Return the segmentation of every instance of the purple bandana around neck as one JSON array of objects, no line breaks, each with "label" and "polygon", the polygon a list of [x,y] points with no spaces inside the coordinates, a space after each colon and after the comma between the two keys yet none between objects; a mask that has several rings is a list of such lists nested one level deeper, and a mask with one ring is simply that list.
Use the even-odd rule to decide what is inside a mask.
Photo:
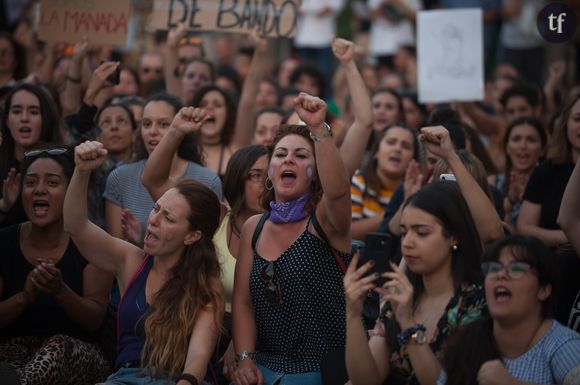
[{"label": "purple bandana around neck", "polygon": [[275,201],[270,201],[271,213],[269,219],[274,223],[280,224],[281,223],[290,223],[299,221],[305,218],[306,214],[304,208],[311,196],[311,192],[309,192],[292,201],[276,203]]}]

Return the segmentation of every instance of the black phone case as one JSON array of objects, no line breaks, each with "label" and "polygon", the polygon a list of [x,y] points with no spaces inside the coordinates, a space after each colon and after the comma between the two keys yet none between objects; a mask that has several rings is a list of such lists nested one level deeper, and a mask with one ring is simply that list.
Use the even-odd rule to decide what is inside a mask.
[{"label": "black phone case", "polygon": [[[362,254],[360,265],[372,260],[375,262],[373,266],[366,275],[376,273],[381,274],[387,271],[392,271],[389,263],[392,259],[394,254],[393,251],[393,239],[390,234],[380,233],[369,233],[366,238],[364,251]],[[375,281],[378,286],[382,286],[386,281],[387,279],[381,276]]]}]

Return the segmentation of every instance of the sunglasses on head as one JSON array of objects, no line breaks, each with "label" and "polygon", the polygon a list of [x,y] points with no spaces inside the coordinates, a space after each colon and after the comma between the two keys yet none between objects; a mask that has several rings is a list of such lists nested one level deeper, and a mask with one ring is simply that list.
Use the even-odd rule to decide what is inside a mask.
[{"label": "sunglasses on head", "polygon": [[487,261],[482,263],[482,269],[483,273],[487,278],[487,276],[494,277],[498,275],[501,271],[505,271],[508,276],[513,279],[520,279],[526,274],[533,269],[529,263],[520,261],[514,261],[504,265],[498,262],[494,261]]},{"label": "sunglasses on head", "polygon": [[264,288],[264,295],[265,301],[269,304],[273,305],[277,305],[282,303],[282,298],[280,286],[277,278],[275,272],[274,265],[274,261],[270,261],[264,265],[261,270],[260,276],[263,281],[266,285]]},{"label": "sunglasses on head", "polygon": [[68,150],[65,148],[54,148],[56,149],[52,149],[32,150],[24,153],[25,158],[26,157],[37,157],[41,155],[60,155],[65,154]]}]

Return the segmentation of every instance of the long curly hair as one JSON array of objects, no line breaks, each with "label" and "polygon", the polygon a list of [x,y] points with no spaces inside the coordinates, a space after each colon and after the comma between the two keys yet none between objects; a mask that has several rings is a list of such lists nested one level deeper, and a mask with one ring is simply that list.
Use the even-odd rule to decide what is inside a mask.
[{"label": "long curly hair", "polygon": [[216,290],[215,282],[220,279],[221,269],[212,239],[219,225],[220,213],[220,203],[214,192],[204,185],[190,180],[182,180],[174,187],[187,201],[191,210],[188,220],[191,228],[201,232],[201,239],[185,247],[183,255],[172,269],[171,278],[166,281],[155,297],[145,321],[145,331],[146,339],[142,353],[142,361],[145,367],[150,368],[154,376],[166,375],[174,379],[183,369],[192,332],[201,311],[208,309],[214,313],[215,323],[221,328],[224,311],[224,301],[223,294]]}]

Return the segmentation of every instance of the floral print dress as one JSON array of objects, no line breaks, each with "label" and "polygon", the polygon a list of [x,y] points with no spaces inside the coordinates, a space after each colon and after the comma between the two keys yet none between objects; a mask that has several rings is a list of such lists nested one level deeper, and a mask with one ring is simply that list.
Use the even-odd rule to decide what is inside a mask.
[{"label": "floral print dress", "polygon": [[[463,285],[459,291],[451,298],[437,324],[437,329],[429,343],[431,349],[437,358],[441,359],[442,350],[443,344],[448,336],[458,327],[469,323],[487,313],[487,307],[482,286],[478,285]],[[416,377],[408,354],[406,345],[402,346],[397,343],[396,347],[392,350],[390,361],[390,374],[385,384],[390,385],[420,385]],[[388,330],[388,324],[393,321],[388,306],[382,306],[380,318],[371,334],[385,336],[385,330]]]}]

